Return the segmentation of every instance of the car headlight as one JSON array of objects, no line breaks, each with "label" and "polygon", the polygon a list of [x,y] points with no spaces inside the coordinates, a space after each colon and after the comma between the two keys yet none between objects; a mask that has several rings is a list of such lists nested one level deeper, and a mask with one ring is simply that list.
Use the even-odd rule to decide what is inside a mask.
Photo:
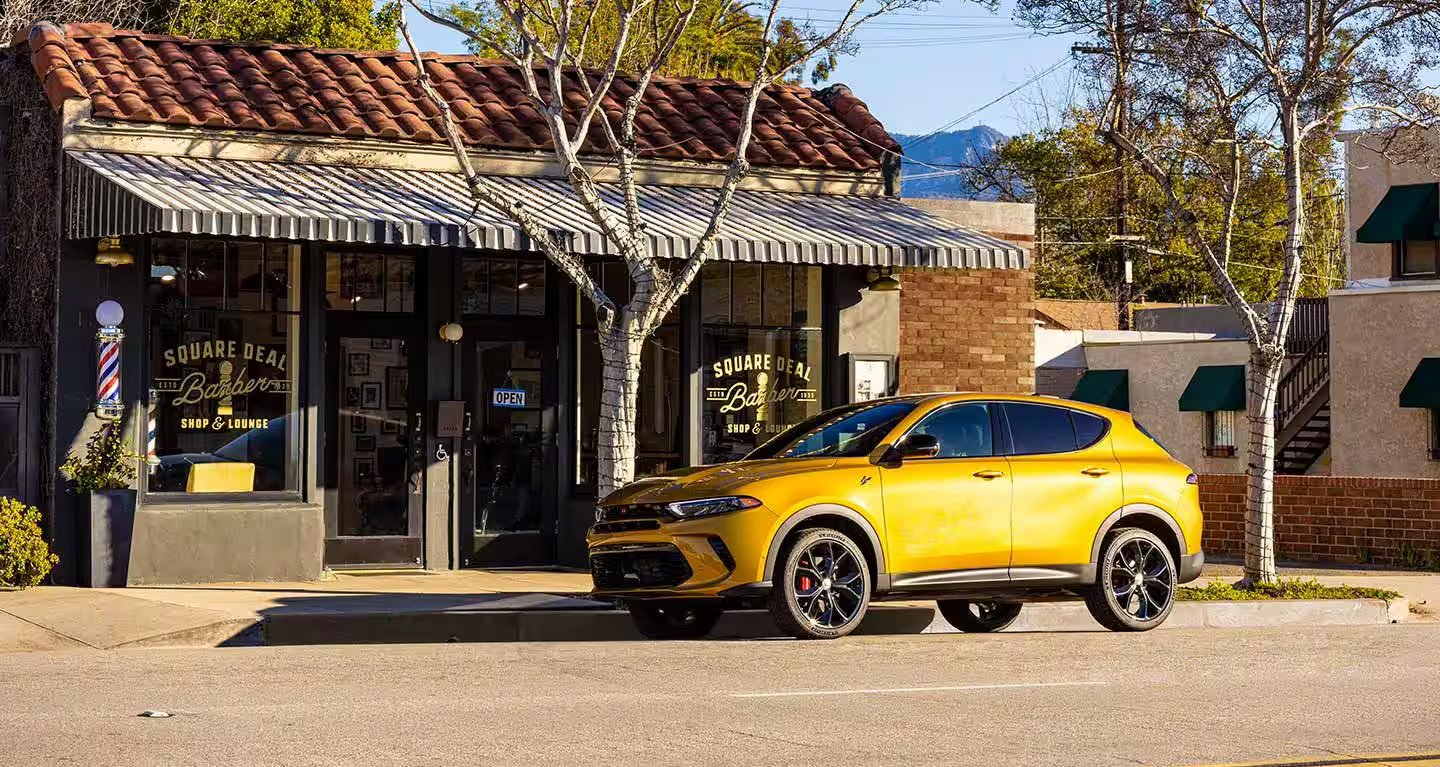
[{"label": "car headlight", "polygon": [[753,508],[762,505],[760,501],[754,498],[746,496],[726,496],[704,499],[672,502],[665,505],[666,510],[675,517],[686,519]]}]

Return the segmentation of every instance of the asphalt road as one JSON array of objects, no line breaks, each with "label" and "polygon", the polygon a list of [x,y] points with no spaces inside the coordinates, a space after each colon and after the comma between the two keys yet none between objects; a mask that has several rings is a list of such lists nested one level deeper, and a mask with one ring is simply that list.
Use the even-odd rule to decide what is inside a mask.
[{"label": "asphalt road", "polygon": [[[1440,751],[1440,624],[1285,631],[1200,629],[1132,634],[940,635],[850,639],[833,642],[772,641],[427,645],[46,652],[0,655],[0,763],[19,765],[554,765],[587,764],[1026,765],[1192,764],[1356,754]],[[171,718],[139,718],[145,708],[173,712]]]}]

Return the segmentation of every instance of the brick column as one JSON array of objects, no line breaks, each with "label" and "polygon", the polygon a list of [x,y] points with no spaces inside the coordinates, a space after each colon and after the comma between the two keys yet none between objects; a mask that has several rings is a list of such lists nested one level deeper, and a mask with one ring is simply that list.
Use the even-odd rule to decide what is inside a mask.
[{"label": "brick column", "polygon": [[912,269],[899,274],[902,285],[899,328],[899,377],[901,393],[960,390],[1002,393],[1032,393],[1034,389],[1034,275],[1030,269],[970,269],[966,270]]}]

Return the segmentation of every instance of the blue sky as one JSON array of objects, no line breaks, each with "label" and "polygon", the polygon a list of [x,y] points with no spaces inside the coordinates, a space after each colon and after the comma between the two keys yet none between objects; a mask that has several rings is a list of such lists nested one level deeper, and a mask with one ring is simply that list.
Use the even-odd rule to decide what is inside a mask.
[{"label": "blue sky", "polygon": [[[924,134],[947,124],[1013,89],[1067,56],[1071,37],[1034,37],[1011,19],[1011,4],[1007,1],[993,14],[974,2],[938,0],[922,10],[882,17],[858,33],[859,53],[842,59],[830,81],[847,84],[894,133]],[[1035,84],[953,127],[962,128],[984,123],[1010,135],[1035,126],[1036,103],[1044,94],[1059,104],[1068,100],[1072,86],[1070,65],[1065,64]],[[782,13],[795,18],[808,18],[821,30],[849,4],[838,0],[783,0]],[[416,42],[423,49],[444,52],[463,52],[462,36],[415,17],[411,13]]]}]

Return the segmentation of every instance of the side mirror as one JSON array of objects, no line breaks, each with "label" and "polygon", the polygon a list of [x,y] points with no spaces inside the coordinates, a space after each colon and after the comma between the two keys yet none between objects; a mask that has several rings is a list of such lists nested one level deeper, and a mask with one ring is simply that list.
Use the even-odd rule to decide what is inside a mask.
[{"label": "side mirror", "polygon": [[927,434],[911,434],[897,445],[897,452],[901,458],[929,458],[938,455],[940,446],[938,440],[935,436]]}]

